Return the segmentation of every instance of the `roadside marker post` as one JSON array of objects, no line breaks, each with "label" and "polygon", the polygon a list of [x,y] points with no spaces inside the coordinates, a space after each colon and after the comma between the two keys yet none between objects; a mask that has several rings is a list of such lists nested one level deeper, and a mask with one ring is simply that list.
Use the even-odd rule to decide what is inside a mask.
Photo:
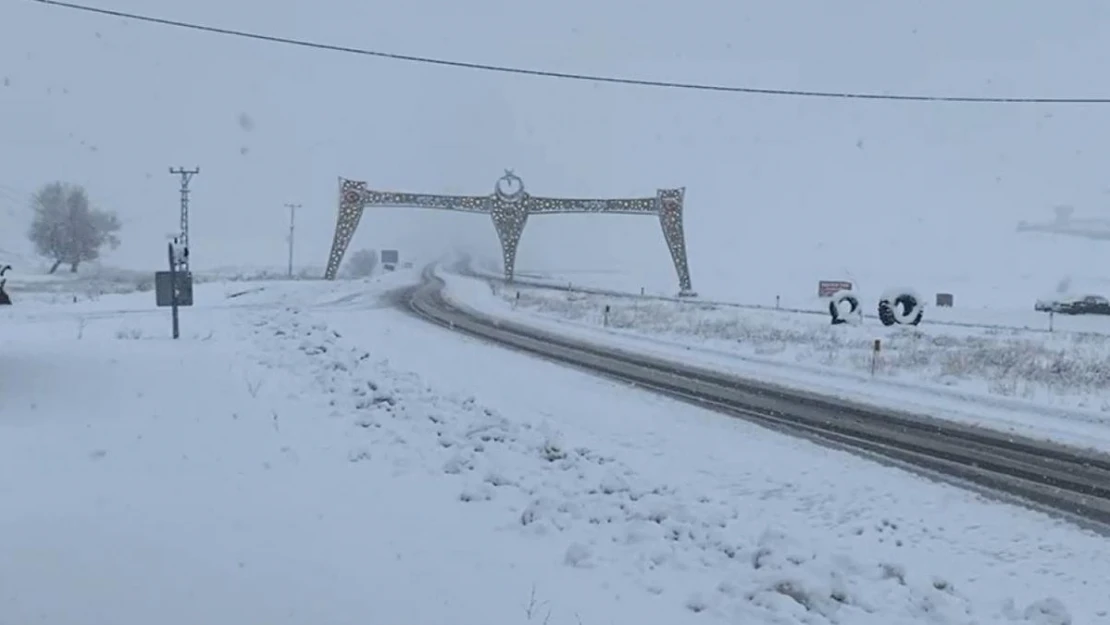
[{"label": "roadside marker post", "polygon": [[874,377],[876,371],[877,361],[879,357],[881,350],[881,339],[874,339],[873,346],[871,362],[871,376]]}]

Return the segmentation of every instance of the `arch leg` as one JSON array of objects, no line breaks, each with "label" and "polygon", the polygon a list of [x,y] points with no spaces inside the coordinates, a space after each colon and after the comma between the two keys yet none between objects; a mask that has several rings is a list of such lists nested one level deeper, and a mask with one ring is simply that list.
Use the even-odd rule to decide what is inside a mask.
[{"label": "arch leg", "polygon": [[671,255],[679,281],[680,290],[679,297],[693,297],[697,295],[693,290],[689,270],[683,223],[684,213],[684,188],[659,190],[657,194],[659,205],[659,216],[666,244]]},{"label": "arch leg", "polygon": [[496,198],[493,199],[490,213],[501,245],[504,275],[507,282],[513,282],[515,269],[515,262],[518,246],[528,215],[526,200],[507,201]]},{"label": "arch leg", "polygon": [[346,250],[360,221],[364,208],[362,192],[365,187],[365,183],[340,179],[340,191],[339,206],[335,233],[325,272],[325,279],[332,280],[336,278]]}]

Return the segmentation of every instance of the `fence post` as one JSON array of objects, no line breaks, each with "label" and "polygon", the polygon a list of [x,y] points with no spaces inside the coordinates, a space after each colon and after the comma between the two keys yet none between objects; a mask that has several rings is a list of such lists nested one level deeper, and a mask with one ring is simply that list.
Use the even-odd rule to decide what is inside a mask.
[{"label": "fence post", "polygon": [[875,375],[877,362],[881,349],[881,339],[874,339],[873,346],[871,362],[871,374],[872,378]]},{"label": "fence post", "polygon": [[603,316],[603,327],[609,327],[609,321],[610,305],[606,304],[604,309]]}]

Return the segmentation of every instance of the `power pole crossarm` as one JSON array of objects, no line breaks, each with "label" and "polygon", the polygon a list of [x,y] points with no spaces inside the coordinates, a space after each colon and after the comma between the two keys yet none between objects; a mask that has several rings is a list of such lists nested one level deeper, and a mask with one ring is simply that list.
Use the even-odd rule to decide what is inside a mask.
[{"label": "power pole crossarm", "polygon": [[287,270],[289,279],[293,277],[294,239],[295,229],[295,211],[303,206],[298,203],[286,203],[285,207],[289,208],[289,222],[288,245],[288,266]]},{"label": "power pole crossarm", "polygon": [[178,240],[184,251],[180,264],[180,271],[189,272],[189,184],[193,176],[200,173],[199,167],[191,169],[169,167],[169,173],[173,175],[179,175],[181,180],[180,189],[181,200],[180,215],[180,234]]}]

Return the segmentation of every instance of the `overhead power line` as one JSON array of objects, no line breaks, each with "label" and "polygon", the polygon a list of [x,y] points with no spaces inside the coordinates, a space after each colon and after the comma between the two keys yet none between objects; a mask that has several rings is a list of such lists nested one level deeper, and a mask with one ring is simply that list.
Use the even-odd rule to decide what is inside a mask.
[{"label": "overhead power line", "polygon": [[287,45],[415,63],[499,73],[578,81],[673,89],[772,96],[838,99],[963,103],[1030,104],[1110,104],[1110,98],[1062,97],[989,97],[950,95],[904,94],[868,92],[779,89],[705,83],[665,81],[606,75],[552,71],[540,69],[480,63],[395,53],[238,30],[95,7],[57,0],[30,0],[45,5],[191,30]]}]

